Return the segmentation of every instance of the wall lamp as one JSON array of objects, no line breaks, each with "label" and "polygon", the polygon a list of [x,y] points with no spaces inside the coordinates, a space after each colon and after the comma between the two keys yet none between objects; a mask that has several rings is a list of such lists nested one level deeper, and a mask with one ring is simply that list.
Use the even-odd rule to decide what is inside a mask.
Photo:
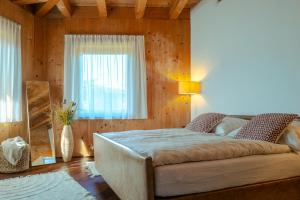
[{"label": "wall lamp", "polygon": [[180,94],[187,95],[200,94],[201,90],[201,84],[200,82],[188,81],[181,81],[183,82],[179,82],[178,87],[178,93]]}]

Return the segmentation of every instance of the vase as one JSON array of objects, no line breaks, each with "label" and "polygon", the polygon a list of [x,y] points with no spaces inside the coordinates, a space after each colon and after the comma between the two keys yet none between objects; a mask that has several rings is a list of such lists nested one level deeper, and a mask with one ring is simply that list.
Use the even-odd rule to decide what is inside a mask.
[{"label": "vase", "polygon": [[62,132],[61,139],[61,149],[62,157],[64,162],[68,162],[71,161],[74,147],[73,135],[72,130],[70,125],[64,125]]}]

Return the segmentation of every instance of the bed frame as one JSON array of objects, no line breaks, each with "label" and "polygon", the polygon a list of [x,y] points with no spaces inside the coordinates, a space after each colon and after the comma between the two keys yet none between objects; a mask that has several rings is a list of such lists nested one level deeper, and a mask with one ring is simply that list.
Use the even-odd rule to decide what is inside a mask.
[{"label": "bed frame", "polygon": [[[296,200],[300,199],[300,176],[286,179],[260,183],[224,189],[215,191],[165,198],[155,196],[155,192],[154,169],[152,165],[152,158],[144,155],[141,155],[122,145],[102,136],[96,133],[94,135],[94,152],[96,167],[99,171],[105,180],[117,195],[123,200],[194,200],[216,200],[218,199],[227,200],[244,199],[242,200],[262,199],[266,200],[283,199]],[[252,118],[251,116],[234,116],[246,119]]]}]

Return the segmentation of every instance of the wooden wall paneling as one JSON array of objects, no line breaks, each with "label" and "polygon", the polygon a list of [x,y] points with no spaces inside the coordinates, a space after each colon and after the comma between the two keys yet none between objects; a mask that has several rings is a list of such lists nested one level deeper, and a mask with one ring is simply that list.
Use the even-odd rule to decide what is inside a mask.
[{"label": "wooden wall paneling", "polygon": [[25,95],[25,81],[30,80],[33,78],[31,73],[34,69],[33,60],[34,24],[34,16],[25,10],[24,10],[15,4],[7,0],[0,0],[0,15],[12,20],[20,24],[21,25],[22,55],[22,83],[23,81],[22,87],[23,91],[22,106],[22,111],[23,121],[14,123],[0,123],[0,141],[1,141],[10,137],[14,137],[19,135],[28,141],[27,124],[26,104]]},{"label": "wooden wall paneling", "polygon": [[13,0],[14,3],[22,5],[30,4],[34,4],[47,2],[47,0]]},{"label": "wooden wall paneling", "polygon": [[[63,77],[64,55],[64,34],[132,34],[145,36],[145,48],[147,67],[147,93],[149,118],[145,120],[78,120],[73,123],[73,129],[75,145],[74,156],[85,156],[92,155],[92,133],[99,132],[123,131],[137,129],[151,129],[181,127],[186,125],[190,120],[190,97],[178,95],[177,88],[177,84],[179,80],[189,80],[190,76],[190,27],[189,10],[186,8],[177,20],[169,20],[169,9],[161,8],[148,8],[143,19],[139,20],[135,18],[134,8],[114,8],[110,10],[110,16],[107,18],[99,18],[97,8],[85,7],[75,8],[72,18],[63,18],[54,12],[44,19],[45,26],[36,26],[36,28],[43,28],[46,34],[44,39],[46,43],[40,42],[46,50],[42,51],[46,54],[44,57],[46,65],[46,78],[50,83],[50,95],[54,106],[60,104],[63,100]],[[62,126],[54,121],[54,129],[56,137],[56,149],[60,152],[60,137]]]},{"label": "wooden wall paneling", "polygon": [[[110,19],[122,19],[127,20],[136,18],[135,14],[135,10],[134,8],[126,7],[121,8],[115,7],[109,7],[108,10]],[[97,8],[98,7],[94,7],[88,6],[83,8],[81,7],[73,7],[72,19],[76,19],[81,18],[86,19],[86,16],[88,16],[88,19],[98,19],[99,17],[99,12]],[[169,13],[170,9],[168,8],[148,8],[145,10],[144,17],[146,19],[162,19],[169,20],[170,18]],[[177,19],[182,20],[189,20],[190,16],[190,9],[183,9],[181,13],[178,17]],[[62,19],[63,17],[59,11],[55,9],[53,9],[47,16],[47,18],[57,18]],[[135,23],[140,23],[137,21],[135,21]],[[82,28],[81,31],[83,31]]]},{"label": "wooden wall paneling", "polygon": [[47,81],[46,77],[47,71],[45,60],[46,54],[46,48],[44,48],[44,46],[47,42],[46,37],[45,39],[46,33],[45,34],[46,28],[45,29],[46,24],[44,19],[42,18],[36,16],[35,15],[34,20],[35,27],[39,27],[34,29],[34,56],[33,54],[34,60],[34,66],[30,73],[31,76],[31,80],[43,81]]},{"label": "wooden wall paneling", "polygon": [[[134,7],[135,3],[136,0],[106,0],[107,5],[111,7],[119,6],[128,7]],[[148,0],[148,4],[147,2],[148,7],[170,7],[175,0]],[[95,0],[70,0],[73,5],[76,6],[95,6],[96,3]],[[200,0],[189,0],[187,4],[188,9],[189,8],[193,6],[198,3],[199,3]],[[33,0],[27,0],[28,1],[35,1]],[[23,0],[23,1],[27,1],[25,0]],[[36,0],[37,1],[39,0]]]}]

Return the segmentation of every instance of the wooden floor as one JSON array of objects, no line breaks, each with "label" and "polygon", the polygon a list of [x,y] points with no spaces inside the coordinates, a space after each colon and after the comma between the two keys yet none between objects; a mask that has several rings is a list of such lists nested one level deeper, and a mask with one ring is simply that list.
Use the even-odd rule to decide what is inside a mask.
[{"label": "wooden floor", "polygon": [[99,200],[120,200],[117,196],[110,188],[105,182],[102,177],[99,176],[94,178],[90,178],[85,167],[85,162],[93,160],[92,158],[74,158],[71,162],[67,163],[63,163],[60,159],[57,164],[41,166],[33,167],[25,172],[13,174],[0,174],[0,180],[10,178],[22,176],[31,175],[56,171],[63,170],[67,172],[81,185]]}]

